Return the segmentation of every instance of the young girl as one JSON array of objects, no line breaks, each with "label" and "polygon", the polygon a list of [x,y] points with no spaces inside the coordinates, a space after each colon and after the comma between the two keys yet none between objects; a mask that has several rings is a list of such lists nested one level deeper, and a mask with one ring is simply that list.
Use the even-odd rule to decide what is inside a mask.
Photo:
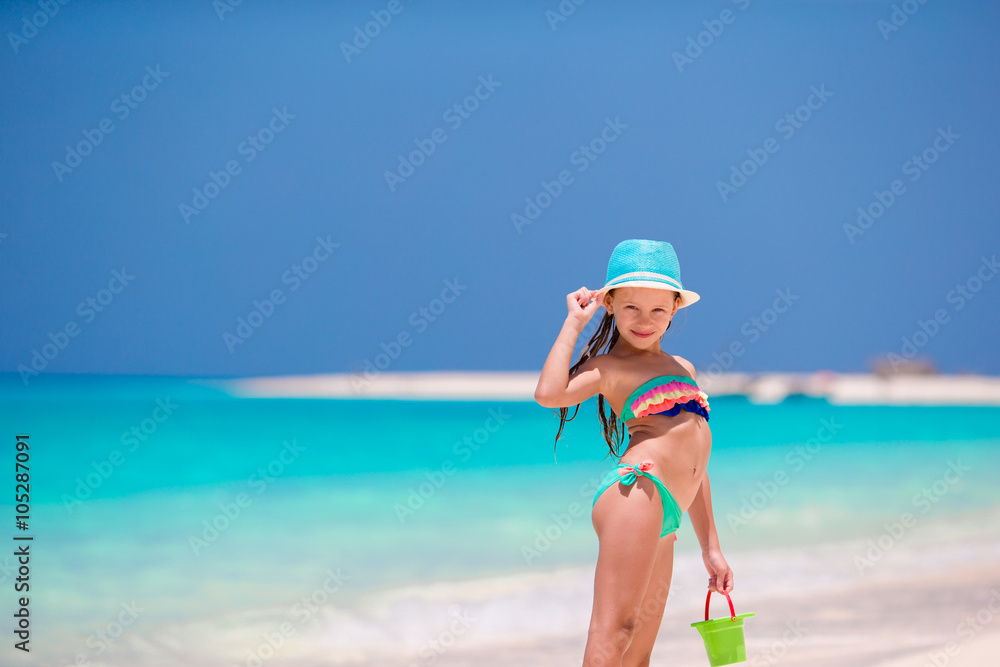
[{"label": "young girl", "polygon": [[[683,512],[687,510],[702,550],[710,590],[727,594],[733,590],[733,574],[721,552],[712,512],[710,487],[706,469],[711,447],[708,397],[697,387],[695,367],[685,359],[665,353],[659,345],[677,310],[698,301],[699,295],[682,287],[676,254],[670,243],[645,240],[625,240],[614,249],[609,263],[606,286],[595,292],[584,287],[567,296],[568,316],[545,363],[534,396],[543,407],[560,408],[561,420],[557,441],[567,418],[567,409],[597,394],[599,415],[611,454],[617,457],[627,428],[629,444],[598,490],[593,503],[592,521],[599,540],[592,615],[584,659],[584,667],[648,665],[662,615],[672,574],[674,535]],[[599,306],[604,306],[606,314],[575,365],[569,365],[577,338]],[[613,412],[605,414],[605,399]]]}]

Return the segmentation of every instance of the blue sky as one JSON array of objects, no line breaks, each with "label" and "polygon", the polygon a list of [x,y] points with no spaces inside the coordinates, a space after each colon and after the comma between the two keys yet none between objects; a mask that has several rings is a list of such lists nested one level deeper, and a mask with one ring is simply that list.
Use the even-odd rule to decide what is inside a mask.
[{"label": "blue sky", "polygon": [[[220,16],[212,2],[95,3],[80,0],[27,28],[39,5],[9,2],[0,10],[3,215],[0,242],[0,373],[36,363],[44,372],[218,376],[357,371],[402,340],[388,370],[539,370],[564,317],[567,292],[602,286],[611,249],[623,238],[667,239],[677,249],[685,286],[703,296],[672,327],[664,347],[704,368],[736,341],[745,349],[727,368],[736,371],[863,371],[890,353],[932,358],[943,372],[1000,373],[996,341],[1000,307],[998,204],[1000,7],[980,2],[913,2],[905,22],[888,2],[586,2],[556,21],[559,3],[241,3]],[[858,227],[859,206],[874,215]],[[784,293],[783,313],[769,312]]]}]

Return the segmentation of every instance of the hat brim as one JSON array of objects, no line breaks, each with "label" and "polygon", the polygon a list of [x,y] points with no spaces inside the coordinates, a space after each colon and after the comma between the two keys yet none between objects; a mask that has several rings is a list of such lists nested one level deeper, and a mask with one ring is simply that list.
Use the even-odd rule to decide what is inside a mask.
[{"label": "hat brim", "polygon": [[647,287],[669,291],[678,292],[681,296],[681,300],[678,307],[681,308],[691,305],[700,299],[700,295],[695,292],[689,290],[679,289],[661,282],[654,281],[634,280],[616,284],[606,285],[598,290],[596,298],[602,298],[610,289],[629,287]]}]

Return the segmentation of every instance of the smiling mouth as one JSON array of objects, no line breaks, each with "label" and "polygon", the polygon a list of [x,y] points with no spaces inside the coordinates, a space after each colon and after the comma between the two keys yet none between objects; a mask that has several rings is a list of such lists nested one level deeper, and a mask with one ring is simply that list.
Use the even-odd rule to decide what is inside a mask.
[{"label": "smiling mouth", "polygon": [[632,333],[638,337],[642,338],[646,338],[652,336],[654,332],[647,333],[645,334],[637,332],[633,330]]}]

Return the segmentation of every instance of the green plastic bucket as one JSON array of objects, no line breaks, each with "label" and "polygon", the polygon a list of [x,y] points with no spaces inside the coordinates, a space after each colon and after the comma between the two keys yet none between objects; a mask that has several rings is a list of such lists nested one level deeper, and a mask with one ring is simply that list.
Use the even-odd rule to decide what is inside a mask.
[{"label": "green plastic bucket", "polygon": [[710,665],[716,667],[742,662],[747,660],[744,632],[744,619],[756,615],[752,612],[736,615],[734,607],[729,595],[725,593],[730,609],[731,615],[727,617],[709,620],[709,608],[712,591],[710,590],[706,599],[705,620],[690,624],[696,628],[704,641]]}]

